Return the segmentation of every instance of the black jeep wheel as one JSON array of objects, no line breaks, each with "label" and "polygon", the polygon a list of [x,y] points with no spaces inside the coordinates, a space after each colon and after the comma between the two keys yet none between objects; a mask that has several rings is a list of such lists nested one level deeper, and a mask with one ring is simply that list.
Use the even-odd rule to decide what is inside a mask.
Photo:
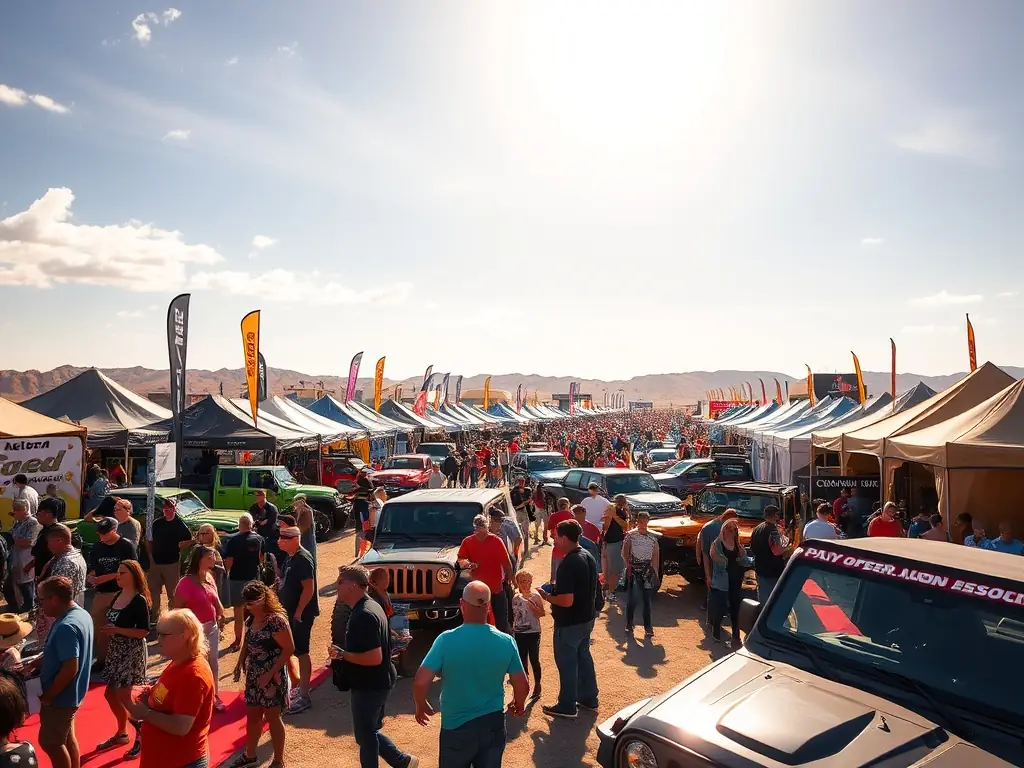
[{"label": "black jeep wheel", "polygon": [[328,540],[332,527],[332,515],[327,513],[321,508],[317,506],[313,506],[313,513],[315,536],[316,542],[324,542]]}]

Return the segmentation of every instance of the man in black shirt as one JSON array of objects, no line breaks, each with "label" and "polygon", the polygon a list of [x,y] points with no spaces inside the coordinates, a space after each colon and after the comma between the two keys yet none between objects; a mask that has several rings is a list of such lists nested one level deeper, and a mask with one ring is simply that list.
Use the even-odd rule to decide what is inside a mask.
[{"label": "man in black shirt", "polygon": [[380,606],[368,596],[369,572],[358,564],[340,567],[337,585],[337,600],[351,607],[343,650],[331,649],[332,658],[342,665],[351,690],[350,710],[353,722],[353,735],[359,747],[360,765],[364,768],[378,766],[380,757],[393,768],[417,768],[420,759],[402,752],[382,731],[384,712],[390,691],[397,677],[391,658],[390,630],[386,616]]},{"label": "man in black shirt", "polygon": [[754,569],[757,577],[759,602],[764,605],[778,581],[785,566],[784,554],[785,546],[778,527],[779,511],[777,507],[770,505],[764,508],[764,521],[753,530],[750,541],[750,548],[754,561]]},{"label": "man in black shirt", "polygon": [[317,592],[316,571],[311,554],[300,545],[300,528],[289,526],[279,529],[279,547],[287,557],[283,570],[279,597],[289,619],[294,643],[294,653],[298,661],[299,678],[286,714],[293,714],[303,711],[311,706],[309,691],[311,672],[311,662],[309,654],[311,629],[315,619],[320,613]]},{"label": "man in black shirt", "polygon": [[557,572],[554,591],[545,591],[543,586],[541,594],[551,605],[554,622],[553,645],[560,686],[558,701],[555,705],[541,707],[544,713],[552,717],[576,718],[579,706],[596,712],[598,706],[598,688],[594,664],[590,649],[591,638],[597,611],[598,574],[596,560],[579,545],[583,529],[576,520],[560,522],[556,529],[555,547],[564,553]]},{"label": "man in black shirt", "polygon": [[263,538],[265,548],[263,552],[278,553],[279,526],[279,511],[273,503],[267,501],[265,490],[256,490],[255,495],[255,502],[248,511],[253,518],[255,532]]},{"label": "man in black shirt", "polygon": [[154,519],[152,527],[152,538],[146,541],[149,547],[150,563],[147,579],[152,601],[151,621],[156,625],[161,615],[162,591],[166,592],[169,608],[173,605],[174,591],[180,576],[180,555],[193,541],[192,533],[182,518],[177,514],[175,505],[171,499],[163,499],[162,516]]},{"label": "man in black shirt", "polygon": [[105,661],[109,635],[99,631],[99,627],[104,626],[108,623],[106,613],[118,590],[116,582],[118,569],[121,562],[127,560],[135,560],[137,556],[136,549],[132,543],[118,534],[116,521],[111,518],[102,518],[97,521],[96,530],[100,541],[93,545],[89,554],[87,581],[94,586],[95,590],[90,611],[94,625],[94,654],[99,665]]},{"label": "man in black shirt", "polygon": [[[63,522],[66,515],[66,506],[65,502],[59,495],[59,490],[55,484],[52,483],[47,486],[45,496],[40,500],[38,510],[42,511],[44,506],[51,511],[54,517],[57,522]],[[39,519],[38,511],[37,518]]]},{"label": "man in black shirt", "polygon": [[37,582],[42,581],[39,577],[45,567],[53,556],[49,549],[47,542],[47,535],[57,524],[53,507],[46,504],[47,499],[45,498],[40,501],[37,518],[42,527],[31,549],[32,559],[31,566],[34,570]]},{"label": "man in black shirt", "polygon": [[223,551],[224,566],[228,573],[229,601],[234,610],[234,624],[235,638],[228,652],[238,651],[244,632],[244,616],[242,590],[247,582],[258,579],[260,566],[264,558],[264,541],[260,536],[252,531],[254,521],[250,514],[246,513],[239,518],[239,531],[227,540]]}]

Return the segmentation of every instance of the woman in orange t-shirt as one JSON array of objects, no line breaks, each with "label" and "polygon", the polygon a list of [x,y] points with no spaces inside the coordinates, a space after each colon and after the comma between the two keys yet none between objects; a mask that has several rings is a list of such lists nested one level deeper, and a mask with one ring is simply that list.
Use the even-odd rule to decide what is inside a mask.
[{"label": "woman in orange t-shirt", "polygon": [[162,615],[156,627],[161,653],[171,661],[154,685],[129,706],[132,717],[142,721],[142,747],[140,768],[209,768],[208,738],[213,711],[214,689],[213,675],[206,659],[207,647],[201,623],[189,609],[170,610]]}]

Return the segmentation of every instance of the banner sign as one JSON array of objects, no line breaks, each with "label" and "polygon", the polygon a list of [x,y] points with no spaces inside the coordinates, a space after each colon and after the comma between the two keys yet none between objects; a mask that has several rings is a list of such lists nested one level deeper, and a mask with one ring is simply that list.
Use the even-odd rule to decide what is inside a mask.
[{"label": "banner sign", "polygon": [[421,391],[425,392],[429,389],[429,384],[432,374],[433,365],[429,365],[426,370],[424,376]]},{"label": "banner sign", "polygon": [[442,382],[440,386],[441,394],[441,401],[446,404],[449,402],[449,385],[450,373],[445,373],[443,376]]},{"label": "banner sign", "polygon": [[267,374],[267,370],[265,360],[263,355],[259,352],[258,357],[258,370],[257,393],[257,398],[258,402],[262,402],[266,401],[268,397]]},{"label": "banner sign", "polygon": [[[190,294],[181,294],[170,302],[167,315],[167,337],[169,360],[170,388],[170,407],[172,414],[172,440],[177,447],[177,454],[181,455],[183,440],[183,431],[181,421],[181,415],[185,409],[187,396],[186,389],[188,318]],[[175,477],[180,480],[176,472]]]},{"label": "banner sign", "polygon": [[414,412],[421,417],[425,416],[427,408],[427,390],[421,390],[417,396],[413,408]]},{"label": "banner sign", "polygon": [[346,388],[344,402],[349,402],[354,398],[360,364],[363,352],[358,352],[352,359],[350,366]]},{"label": "banner sign", "polygon": [[462,375],[459,375],[456,380],[455,391],[455,400],[456,404],[461,403],[461,392],[463,377]]},{"label": "banner sign", "polygon": [[833,566],[870,573],[894,580],[914,583],[929,586],[949,592],[957,592],[993,602],[1001,602],[1017,606],[1024,606],[1024,592],[1006,588],[992,583],[984,583],[980,580],[965,580],[949,574],[944,574],[920,568],[913,568],[892,563],[814,547],[808,547],[799,554],[802,559],[816,560]]},{"label": "banner sign", "polygon": [[[858,495],[872,502],[879,501],[881,494],[881,483],[880,476],[835,476],[822,475],[813,477],[813,486],[808,494],[810,499],[819,499],[831,502],[839,497],[843,489],[857,489]],[[803,490],[807,491],[811,478],[807,476],[800,476],[797,481]]]},{"label": "banner sign", "polygon": [[385,360],[385,357],[381,357],[376,363],[374,379],[374,410],[379,413],[380,410]]},{"label": "banner sign", "polygon": [[250,404],[251,416],[255,425],[257,424],[258,400],[259,346],[260,320],[260,311],[256,310],[247,314],[241,321],[241,331],[242,335],[248,398]]},{"label": "banner sign", "polygon": [[[826,397],[837,398],[846,396],[858,401],[859,390],[856,372],[851,373],[829,374],[812,374],[813,383],[814,401],[816,402]],[[865,386],[865,398],[868,393]]]},{"label": "banner sign", "polygon": [[516,412],[521,413],[523,402],[523,385],[519,384],[517,388],[516,401]]},{"label": "banner sign", "polygon": [[715,419],[723,412],[743,403],[738,401],[728,400],[713,400],[708,403],[709,409],[709,417]]},{"label": "banner sign", "polygon": [[82,492],[83,450],[83,438],[75,436],[57,436],[53,437],[9,438],[0,439],[0,510],[7,517],[6,530],[10,530],[11,509],[16,489],[13,483],[15,475],[26,474],[29,484],[42,496],[50,483],[55,484],[60,498],[65,502],[67,519],[79,518]]},{"label": "banner sign", "polygon": [[569,415],[574,416],[576,412],[576,385],[574,381],[569,384]]},{"label": "banner sign", "polygon": [[489,406],[489,398],[491,377],[489,376],[484,379],[483,394],[483,406],[484,410],[487,410]]}]

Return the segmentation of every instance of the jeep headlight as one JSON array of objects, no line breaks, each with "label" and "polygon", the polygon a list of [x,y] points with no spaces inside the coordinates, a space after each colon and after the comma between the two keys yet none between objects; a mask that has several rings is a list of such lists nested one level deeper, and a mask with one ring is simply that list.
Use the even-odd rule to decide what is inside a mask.
[{"label": "jeep headlight", "polygon": [[447,567],[443,567],[437,570],[436,576],[438,583],[445,585],[450,584],[453,580],[455,576],[455,571]]},{"label": "jeep headlight", "polygon": [[658,768],[657,760],[653,752],[646,743],[639,741],[629,741],[625,746],[623,750],[623,754],[625,758],[625,764],[631,768]]}]

